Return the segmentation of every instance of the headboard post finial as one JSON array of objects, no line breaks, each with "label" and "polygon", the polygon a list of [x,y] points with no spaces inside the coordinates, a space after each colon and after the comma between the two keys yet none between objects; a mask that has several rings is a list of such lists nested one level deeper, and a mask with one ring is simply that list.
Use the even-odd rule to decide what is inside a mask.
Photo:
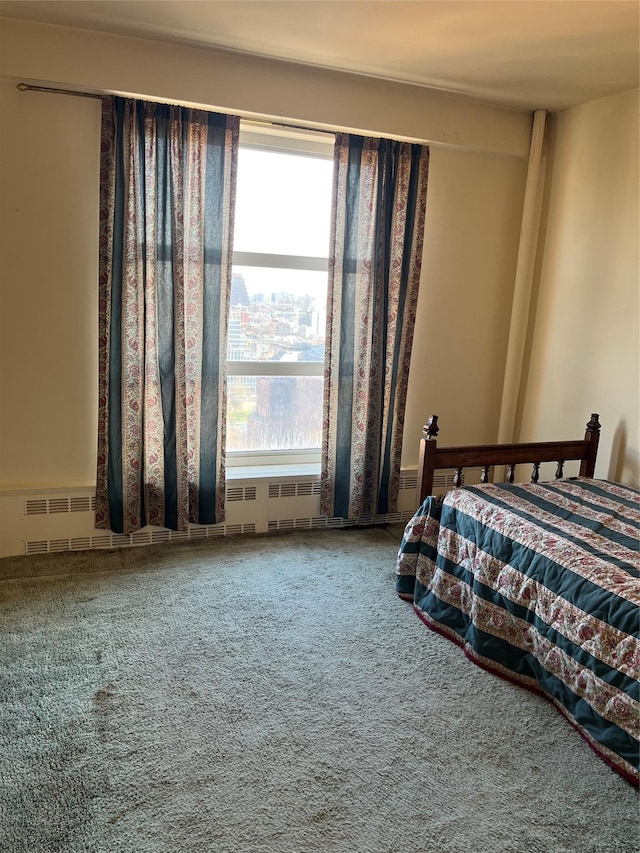
[{"label": "headboard post finial", "polygon": [[587,444],[587,450],[586,457],[582,459],[579,474],[583,477],[593,478],[595,473],[596,456],[599,442],[601,426],[598,413],[592,413],[591,418],[586,426],[585,437],[585,441]]},{"label": "headboard post finial", "polygon": [[589,421],[586,426],[587,431],[596,433],[600,433],[601,425],[599,421],[599,413],[592,413]]},{"label": "headboard post finial", "polygon": [[427,423],[423,428],[423,432],[427,439],[432,439],[436,437],[439,432],[438,421],[438,416],[434,414],[435,415],[431,415]]},{"label": "headboard post finial", "polygon": [[439,431],[437,415],[431,415],[427,423],[423,428],[423,435],[420,441],[419,453],[417,487],[416,488],[416,499],[419,506],[425,497],[432,494],[433,484],[433,478],[437,449],[437,442],[436,437]]}]

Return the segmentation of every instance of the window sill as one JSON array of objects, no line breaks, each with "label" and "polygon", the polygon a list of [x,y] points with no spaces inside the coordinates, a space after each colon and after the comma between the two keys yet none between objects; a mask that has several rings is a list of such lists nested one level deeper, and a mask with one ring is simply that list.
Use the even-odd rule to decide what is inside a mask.
[{"label": "window sill", "polygon": [[282,463],[280,464],[236,466],[226,468],[226,481],[235,480],[254,480],[258,479],[279,480],[289,477],[312,477],[316,479],[320,477],[320,463]]}]

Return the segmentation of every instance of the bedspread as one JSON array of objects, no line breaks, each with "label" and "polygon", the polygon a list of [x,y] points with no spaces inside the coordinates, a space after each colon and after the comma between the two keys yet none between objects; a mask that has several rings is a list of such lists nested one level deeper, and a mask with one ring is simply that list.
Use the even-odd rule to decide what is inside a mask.
[{"label": "bedspread", "polygon": [[425,623],[461,645],[470,658],[485,668],[549,697],[601,757],[637,785],[640,724],[640,641],[639,637],[640,573],[638,539],[640,520],[639,491],[608,481],[571,478],[542,484],[491,484],[455,490],[442,498],[428,497],[407,526],[397,560],[396,588],[399,595],[410,600]]}]

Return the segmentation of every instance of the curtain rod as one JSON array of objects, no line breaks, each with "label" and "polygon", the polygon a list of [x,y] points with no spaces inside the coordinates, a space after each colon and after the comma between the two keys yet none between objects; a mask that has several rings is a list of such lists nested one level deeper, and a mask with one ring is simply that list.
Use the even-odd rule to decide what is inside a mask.
[{"label": "curtain rod", "polygon": [[[78,90],[64,89],[59,88],[33,85],[22,82],[17,84],[17,89],[22,92],[27,92],[32,91],[98,99],[102,99],[103,95]],[[319,129],[314,127],[291,124],[270,120],[263,120],[252,118],[245,118],[241,116],[242,121],[260,126],[273,126],[319,134],[335,135],[335,131],[330,131]]]},{"label": "curtain rod", "polygon": [[31,91],[35,91],[49,93],[91,98],[97,99],[101,99],[102,95],[75,90],[69,90],[51,87],[35,86],[22,82],[17,84],[17,89],[22,92]]}]

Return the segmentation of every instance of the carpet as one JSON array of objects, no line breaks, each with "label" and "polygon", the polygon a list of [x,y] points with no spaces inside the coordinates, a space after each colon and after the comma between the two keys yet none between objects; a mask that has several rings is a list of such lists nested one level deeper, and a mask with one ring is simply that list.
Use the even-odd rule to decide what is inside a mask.
[{"label": "carpet", "polygon": [[230,538],[115,551],[58,554],[0,559],[1,650],[0,655],[0,849],[5,853],[385,853],[450,852],[513,853],[637,853],[638,793],[599,759],[547,701],[474,667],[454,644],[427,629],[394,591],[394,564],[401,533],[398,527],[299,532]]}]

